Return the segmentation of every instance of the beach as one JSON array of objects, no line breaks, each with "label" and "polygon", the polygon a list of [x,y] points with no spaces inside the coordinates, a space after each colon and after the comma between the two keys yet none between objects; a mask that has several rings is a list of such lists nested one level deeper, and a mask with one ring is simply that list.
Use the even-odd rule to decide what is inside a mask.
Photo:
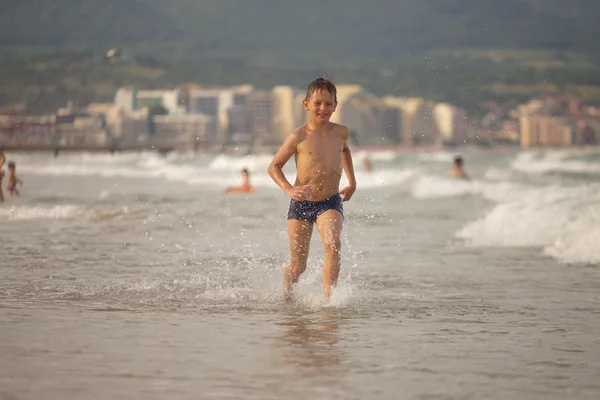
[{"label": "beach", "polygon": [[[355,154],[358,190],[345,209],[341,274],[330,304],[323,304],[321,281],[322,246],[315,229],[307,270],[297,286],[295,302],[282,303],[282,270],[288,259],[286,216],[289,200],[265,172],[273,154],[255,154],[250,156],[134,153],[112,154],[8,154],[24,182],[20,196],[0,204],[0,399],[134,399],[308,399],[591,399],[600,397],[600,159],[600,151],[587,149],[492,152],[468,149],[460,151],[472,181],[454,180],[445,175],[456,153],[371,151],[372,173],[361,171],[362,151]],[[224,188],[238,184],[245,166],[257,193],[226,195]],[[294,175],[292,162],[283,169],[292,180]]]}]

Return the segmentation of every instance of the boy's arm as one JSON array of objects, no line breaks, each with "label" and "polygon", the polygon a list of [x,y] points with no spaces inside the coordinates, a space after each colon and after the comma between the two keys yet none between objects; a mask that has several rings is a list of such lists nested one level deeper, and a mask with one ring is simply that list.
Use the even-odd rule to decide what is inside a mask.
[{"label": "boy's arm", "polygon": [[349,132],[347,128],[345,128],[344,136],[345,140],[342,155],[342,165],[348,179],[348,185],[340,191],[343,201],[349,200],[352,196],[356,189],[356,181],[352,158],[351,151],[348,144]]},{"label": "boy's arm", "polygon": [[277,185],[287,194],[292,197],[293,186],[287,179],[284,174],[282,169],[287,162],[297,151],[297,146],[300,141],[300,135],[298,131],[290,133],[275,155],[268,168],[268,173]]}]

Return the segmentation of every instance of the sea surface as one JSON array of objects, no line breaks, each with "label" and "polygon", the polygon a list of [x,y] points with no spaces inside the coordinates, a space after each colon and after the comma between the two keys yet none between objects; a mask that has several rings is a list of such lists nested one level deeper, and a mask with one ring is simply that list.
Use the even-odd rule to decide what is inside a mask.
[{"label": "sea surface", "polygon": [[[93,154],[7,154],[24,182],[19,199],[9,197],[0,206],[0,399],[584,399],[600,399],[600,151],[586,150],[517,152],[462,149],[466,171],[474,178],[467,182],[446,177],[455,152],[401,153],[381,151],[369,153],[375,169],[370,173],[360,170],[364,152],[354,153],[359,190],[345,206],[342,272],[330,305],[323,303],[321,281],[322,248],[318,234],[314,233],[308,267],[298,284],[295,303],[282,303],[282,270],[289,258],[285,217],[289,201],[265,173],[272,154],[238,157],[222,155]],[[225,195],[225,188],[239,183],[242,167],[248,167],[258,192],[250,195]],[[293,164],[284,169],[294,179]]]}]

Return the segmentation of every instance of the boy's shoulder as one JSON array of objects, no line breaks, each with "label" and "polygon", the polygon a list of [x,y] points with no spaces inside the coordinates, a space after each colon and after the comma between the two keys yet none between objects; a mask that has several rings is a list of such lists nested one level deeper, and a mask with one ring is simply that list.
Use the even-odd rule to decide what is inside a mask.
[{"label": "boy's shoulder", "polygon": [[294,142],[297,143],[301,142],[305,139],[307,135],[307,131],[305,127],[305,125],[303,125],[296,128],[290,133],[288,137]]},{"label": "boy's shoulder", "polygon": [[334,127],[332,128],[335,129],[339,130],[342,132],[349,133],[349,128],[345,125],[336,123],[332,123]]},{"label": "boy's shoulder", "polygon": [[342,139],[347,140],[349,136],[349,128],[345,125],[340,124],[336,123],[332,123],[333,125],[331,131],[338,133]]}]

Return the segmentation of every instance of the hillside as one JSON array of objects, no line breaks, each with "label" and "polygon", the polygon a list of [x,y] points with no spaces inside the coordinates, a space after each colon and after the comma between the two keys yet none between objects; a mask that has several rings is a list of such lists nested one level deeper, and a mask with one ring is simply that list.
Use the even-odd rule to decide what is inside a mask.
[{"label": "hillside", "polygon": [[181,54],[262,56],[267,55],[273,58],[325,57],[393,59],[399,54],[416,51],[455,48],[492,48],[570,50],[583,51],[595,49],[590,33],[600,33],[590,16],[600,14],[600,3],[593,0],[571,0],[565,3],[554,0],[385,0],[364,1],[360,0],[306,0],[299,2],[272,0],[241,1],[237,0],[83,0],[9,0],[12,4],[5,7],[0,15],[0,46],[87,46],[94,48],[113,46],[127,46]]},{"label": "hillside", "polygon": [[[454,102],[477,114],[482,100],[519,101],[537,94],[565,92],[582,95],[589,102],[600,105],[600,80],[597,65],[600,49],[594,41],[600,34],[594,17],[600,14],[600,1],[592,0],[449,0],[306,0],[299,2],[271,0],[57,0],[6,0],[0,19],[0,108],[32,112],[48,112],[70,100],[85,102],[110,100],[120,85],[134,84],[146,88],[168,87],[188,82],[219,85],[249,83],[262,87],[278,84],[303,85],[315,76],[326,73],[333,74],[339,83],[359,83],[379,94],[425,97],[434,100]],[[110,47],[121,47],[135,61],[131,64],[111,65],[102,57]]]}]

